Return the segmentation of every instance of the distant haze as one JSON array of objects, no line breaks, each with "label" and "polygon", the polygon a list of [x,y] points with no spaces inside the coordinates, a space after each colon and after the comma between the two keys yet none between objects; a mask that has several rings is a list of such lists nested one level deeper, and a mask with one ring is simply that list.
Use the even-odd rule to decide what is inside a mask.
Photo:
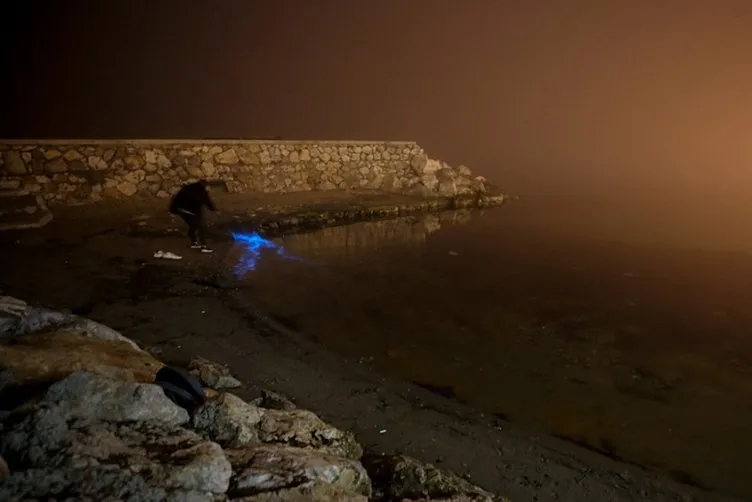
[{"label": "distant haze", "polygon": [[502,186],[534,199],[560,197],[562,205],[586,201],[614,208],[630,206],[670,214],[690,227],[696,219],[699,233],[724,227],[726,235],[752,232],[752,2],[741,0],[408,0],[304,0],[188,2],[129,0],[46,2],[27,0],[12,8],[3,6],[2,93],[5,98],[0,137],[216,137],[281,136],[285,138],[388,139],[417,140],[431,155],[455,164],[464,163]]}]

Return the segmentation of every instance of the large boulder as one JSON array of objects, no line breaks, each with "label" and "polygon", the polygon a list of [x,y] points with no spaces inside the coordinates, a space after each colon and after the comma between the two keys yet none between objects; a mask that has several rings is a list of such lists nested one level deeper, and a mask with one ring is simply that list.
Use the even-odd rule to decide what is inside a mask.
[{"label": "large boulder", "polygon": [[64,498],[74,500],[165,500],[213,500],[228,489],[231,473],[231,466],[220,446],[180,426],[188,421],[187,412],[169,401],[158,386],[121,381],[87,373],[76,373],[50,387],[43,399],[24,415],[6,418],[0,440],[0,448],[10,467],[11,474],[0,486],[0,500]]},{"label": "large boulder", "polygon": [[68,313],[30,305],[22,300],[8,296],[0,296],[0,342],[18,338],[27,335],[63,328],[66,332],[102,340],[119,341],[129,345],[135,350],[142,350],[136,343],[109,327],[89,319]]},{"label": "large boulder", "polygon": [[134,349],[131,344],[118,340],[104,340],[62,330],[40,333],[17,338],[11,343],[0,344],[0,396],[9,389],[52,382],[64,378],[77,371],[84,371],[121,380],[133,382],[153,382],[156,372],[164,365],[144,351]]},{"label": "large boulder", "polygon": [[151,424],[137,423],[116,425],[101,423],[82,428],[75,422],[66,432],[64,441],[47,450],[48,459],[33,466],[14,467],[13,472],[0,486],[0,500],[56,499],[101,501],[106,500],[177,500],[191,495],[193,500],[213,500],[214,496],[224,493],[229,485],[231,468],[221,448],[214,443],[205,441],[189,431]]},{"label": "large boulder", "polygon": [[116,423],[123,422],[157,422],[171,426],[185,425],[189,420],[188,412],[170,401],[159,386],[152,384],[136,383],[114,379],[91,373],[77,372],[49,387],[42,402],[63,405],[69,409],[68,414],[90,420],[105,421]]}]

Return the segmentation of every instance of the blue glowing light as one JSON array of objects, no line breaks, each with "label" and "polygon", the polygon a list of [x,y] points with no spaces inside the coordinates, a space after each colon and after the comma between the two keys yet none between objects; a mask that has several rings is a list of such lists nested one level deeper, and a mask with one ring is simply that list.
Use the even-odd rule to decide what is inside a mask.
[{"label": "blue glowing light", "polygon": [[256,232],[246,233],[232,232],[232,237],[236,244],[240,244],[244,247],[244,251],[234,268],[235,274],[241,276],[246,274],[251,271],[255,270],[258,263],[261,258],[261,254],[263,250],[269,250],[273,251],[279,256],[285,259],[298,259],[296,256],[288,255],[282,246],[266,239]]}]

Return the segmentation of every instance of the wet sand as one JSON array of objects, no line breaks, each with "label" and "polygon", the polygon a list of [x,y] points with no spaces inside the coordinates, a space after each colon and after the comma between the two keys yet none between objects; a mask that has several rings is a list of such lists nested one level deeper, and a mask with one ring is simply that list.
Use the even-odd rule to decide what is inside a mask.
[{"label": "wet sand", "polygon": [[[220,244],[215,255],[190,255],[176,263],[150,259],[156,249],[180,250],[184,243],[155,218],[142,225],[102,223],[98,230],[90,222],[61,236],[55,229],[27,232],[3,242],[2,260],[13,265],[1,278],[4,293],[74,311],[106,323],[176,361],[197,354],[228,363],[249,386],[245,394],[264,386],[287,394],[339,426],[354,430],[363,444],[378,451],[402,451],[468,475],[473,481],[514,500],[732,500],[673,481],[669,477],[729,493],[745,490],[742,473],[749,421],[748,346],[733,328],[746,319],[740,303],[728,302],[747,290],[746,260],[724,256],[708,261],[705,253],[657,258],[655,252],[636,253],[621,246],[575,242],[540,234],[537,240],[513,225],[504,227],[505,240],[488,245],[500,228],[479,223],[502,208],[460,225],[464,215],[369,226],[370,230],[331,231],[319,238],[294,236],[279,241],[305,261],[266,257],[246,278],[231,273],[244,251],[228,242]],[[706,312],[707,297],[712,293],[725,310]],[[690,312],[669,323],[661,312]],[[614,460],[621,456],[663,472]],[[273,316],[272,328],[258,314],[259,310]],[[641,306],[638,324],[629,301]],[[572,445],[572,441],[588,442],[590,450]],[[716,338],[710,344],[706,331],[715,328]],[[569,437],[569,441],[553,439],[550,432]],[[666,322],[660,337],[652,330]]]}]

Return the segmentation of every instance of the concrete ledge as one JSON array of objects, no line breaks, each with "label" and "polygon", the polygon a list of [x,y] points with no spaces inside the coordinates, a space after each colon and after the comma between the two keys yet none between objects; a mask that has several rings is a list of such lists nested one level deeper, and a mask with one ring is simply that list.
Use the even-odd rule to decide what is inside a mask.
[{"label": "concrete ledge", "polygon": [[0,145],[14,146],[33,145],[43,145],[47,146],[58,145],[84,146],[89,145],[136,145],[140,146],[157,145],[238,145],[252,144],[299,145],[382,145],[405,146],[416,145],[416,141],[370,140],[288,140],[266,139],[243,139],[239,138],[217,139],[88,139],[44,139],[0,139]]}]

